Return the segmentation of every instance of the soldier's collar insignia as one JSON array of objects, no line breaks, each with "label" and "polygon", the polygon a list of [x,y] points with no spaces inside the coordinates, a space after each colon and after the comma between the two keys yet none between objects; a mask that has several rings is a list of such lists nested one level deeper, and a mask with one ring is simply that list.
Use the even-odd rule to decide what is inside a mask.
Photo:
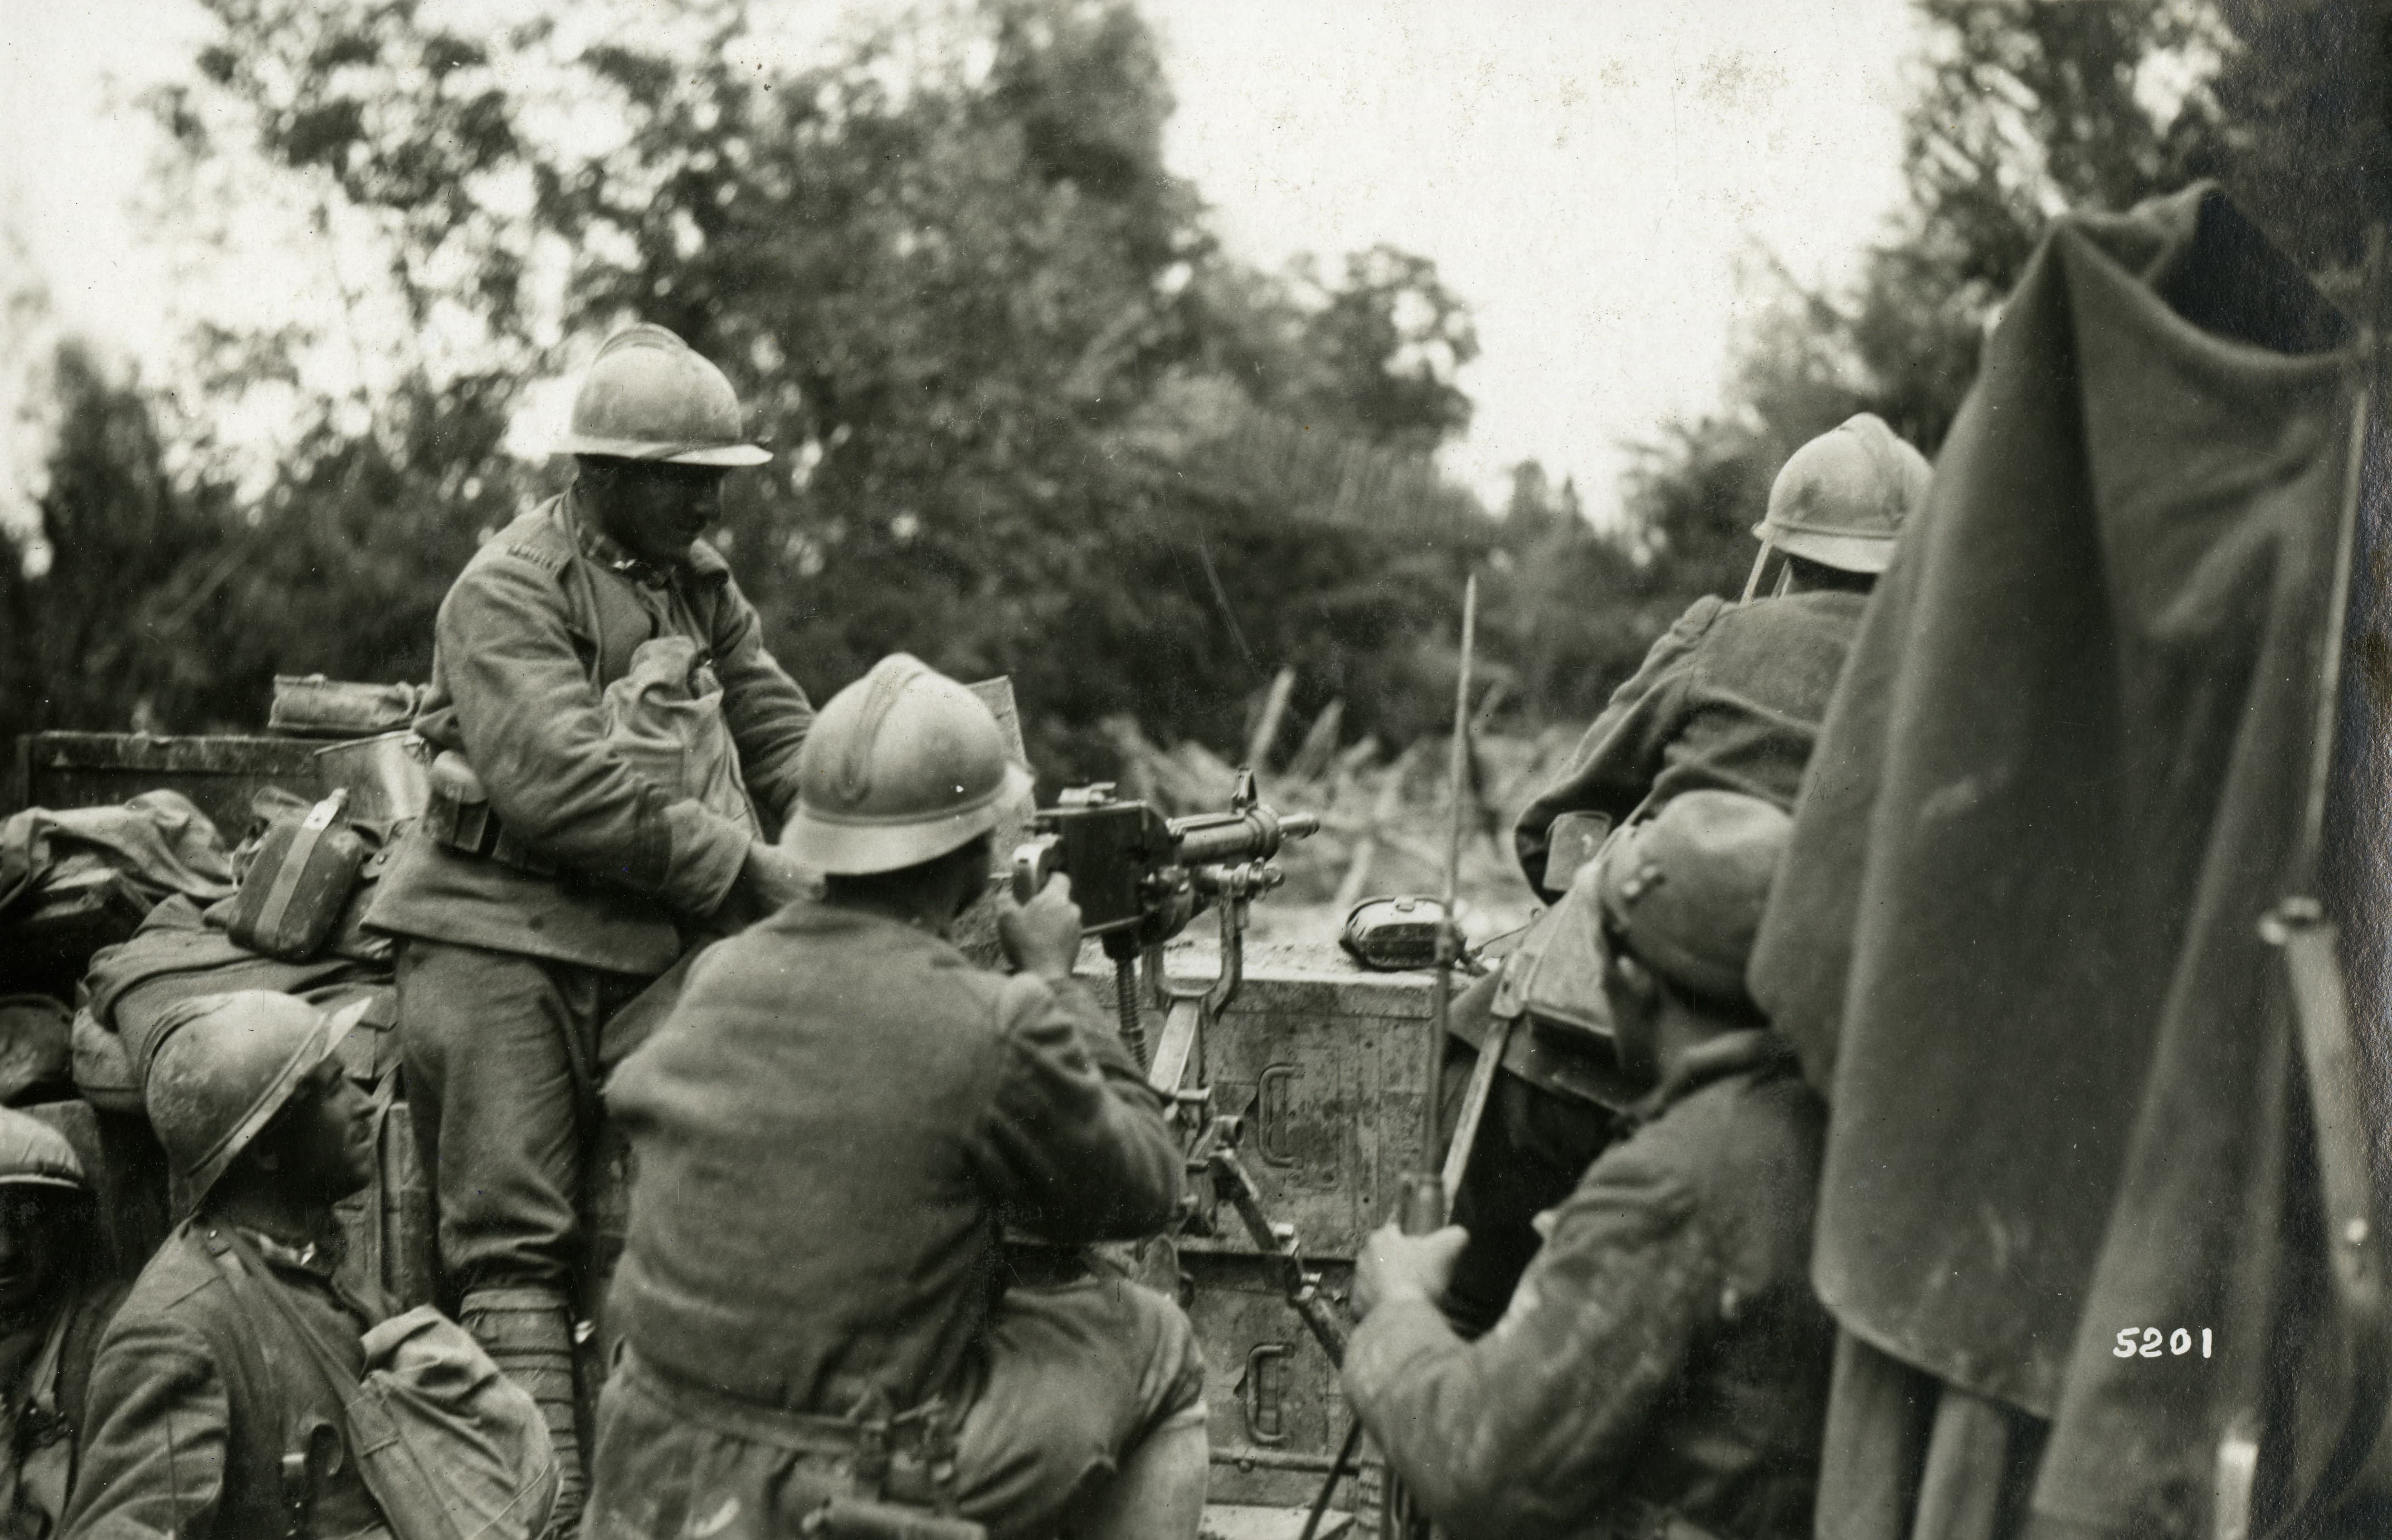
[{"label": "soldier's collar insignia", "polygon": [[266,1232],[247,1225],[234,1226],[271,1265],[329,1278],[333,1275],[336,1266],[324,1247],[314,1241],[294,1246]]}]

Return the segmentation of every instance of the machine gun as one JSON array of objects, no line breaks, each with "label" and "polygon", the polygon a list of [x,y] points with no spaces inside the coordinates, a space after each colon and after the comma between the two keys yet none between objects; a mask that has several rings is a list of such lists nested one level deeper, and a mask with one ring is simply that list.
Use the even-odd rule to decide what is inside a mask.
[{"label": "machine gun", "polygon": [[[1180,1235],[1218,1235],[1226,1205],[1259,1252],[1273,1259],[1284,1299],[1334,1365],[1343,1364],[1349,1333],[1293,1225],[1274,1221],[1240,1154],[1244,1119],[1217,1111],[1203,1069],[1203,1041],[1242,986],[1246,911],[1252,900],[1281,884],[1284,874],[1269,862],[1286,840],[1314,834],[1320,820],[1310,814],[1281,814],[1258,802],[1251,770],[1240,770],[1228,812],[1168,819],[1147,803],[1119,799],[1107,783],[1068,791],[1033,820],[1034,837],[1016,849],[1013,897],[1026,903],[1058,870],[1071,875],[1086,934],[1099,936],[1114,966],[1123,1037],[1155,1089],[1169,1097],[1183,1138],[1190,1189],[1180,1219]],[[1219,965],[1212,983],[1193,991],[1176,989],[1165,980],[1162,946],[1214,904],[1220,922]],[[1350,1471],[1362,1428],[1352,1423],[1305,1522],[1306,1540],[1316,1532],[1338,1479]],[[1165,1013],[1163,1036],[1150,1061],[1138,977],[1141,959],[1149,990]],[[1166,1237],[1143,1249],[1140,1265],[1176,1275],[1176,1244]]]},{"label": "machine gun", "polygon": [[[1111,783],[1069,790],[1033,821],[1034,836],[1016,849],[1013,895],[1026,903],[1058,870],[1071,875],[1086,934],[1099,936],[1114,964],[1123,1036],[1155,1089],[1171,1098],[1184,1138],[1191,1194],[1181,1222],[1184,1233],[1215,1235],[1219,1207],[1227,1202],[1262,1252],[1278,1258],[1287,1299],[1335,1363],[1343,1358],[1345,1329],[1320,1293],[1320,1277],[1306,1266],[1294,1228],[1271,1221],[1238,1156],[1244,1121],[1217,1113],[1202,1071],[1203,1037],[1234,998],[1242,979],[1242,940],[1250,901],[1283,883],[1283,874],[1269,862],[1286,840],[1309,835],[1320,826],[1313,814],[1282,814],[1258,801],[1251,770],[1240,770],[1228,811],[1168,819],[1148,803],[1118,798]],[[1164,978],[1161,948],[1205,909],[1216,905],[1220,920],[1219,968],[1210,984],[1198,990],[1175,990]],[[1149,1059],[1137,973],[1141,958],[1149,990],[1166,1015],[1161,1044]],[[1192,1063],[1199,1084],[1185,1086]]]},{"label": "machine gun", "polygon": [[[1259,802],[1251,770],[1241,770],[1227,812],[1169,818],[1145,801],[1120,799],[1110,782],[1064,791],[1055,807],[1034,815],[1033,836],[1015,851],[1012,882],[1015,901],[1027,903],[1057,871],[1070,875],[1085,934],[1099,937],[1114,966],[1123,1040],[1146,1071],[1159,1068],[1148,1054],[1135,966],[1144,956],[1151,987],[1165,1004],[1160,949],[1209,906],[1219,903],[1222,919],[1222,977],[1203,996],[1205,1018],[1225,1009],[1242,974],[1246,904],[1284,881],[1283,872],[1269,863],[1286,840],[1314,834],[1320,820],[1311,814],[1281,814]],[[1173,1065],[1173,1092],[1185,1055]]]}]

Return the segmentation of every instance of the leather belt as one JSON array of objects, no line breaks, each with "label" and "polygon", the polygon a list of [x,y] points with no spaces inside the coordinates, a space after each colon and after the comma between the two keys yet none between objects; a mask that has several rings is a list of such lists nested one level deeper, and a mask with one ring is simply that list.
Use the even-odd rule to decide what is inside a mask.
[{"label": "leather belt", "polygon": [[557,862],[510,835],[487,801],[472,800],[461,795],[456,787],[435,779],[421,824],[428,837],[442,848],[490,860],[534,875],[554,875],[559,869]]},{"label": "leather belt", "polygon": [[847,1468],[858,1495],[918,1506],[935,1512],[953,1513],[956,1481],[955,1429],[961,1417],[937,1397],[904,1413],[878,1412],[843,1418],[803,1413],[733,1395],[689,1380],[647,1360],[625,1342],[616,1374],[674,1416],[734,1438],[805,1456],[824,1456]]}]

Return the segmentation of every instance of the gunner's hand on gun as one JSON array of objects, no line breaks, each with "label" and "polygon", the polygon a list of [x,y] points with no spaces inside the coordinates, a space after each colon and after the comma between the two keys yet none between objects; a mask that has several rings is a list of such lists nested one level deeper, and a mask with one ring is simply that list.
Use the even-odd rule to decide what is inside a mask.
[{"label": "gunner's hand on gun", "polygon": [[1072,900],[1069,875],[1058,872],[1026,903],[1003,911],[998,919],[999,937],[1008,957],[1019,970],[1056,982],[1071,976],[1080,948],[1082,915],[1078,905]]}]

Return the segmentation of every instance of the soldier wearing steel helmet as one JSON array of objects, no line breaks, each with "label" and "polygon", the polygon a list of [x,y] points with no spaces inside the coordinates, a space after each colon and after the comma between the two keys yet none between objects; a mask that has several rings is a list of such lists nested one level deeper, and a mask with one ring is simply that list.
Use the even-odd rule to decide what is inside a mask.
[{"label": "soldier wearing steel helmet", "polygon": [[75,1480],[91,1368],[98,1339],[124,1290],[102,1267],[106,1250],[89,1184],[75,1150],[62,1134],[29,1112],[0,1107],[0,1540],[54,1540]]},{"label": "soldier wearing steel helmet", "polygon": [[1201,1358],[1177,1304],[1111,1273],[1009,1284],[998,1236],[1006,1226],[1065,1246],[1157,1233],[1174,1215],[1183,1170],[1176,1140],[1106,1014],[1072,977],[1080,919],[1062,878],[999,924],[1012,975],[973,967],[946,934],[990,877],[992,829],[1029,785],[988,710],[963,687],[901,654],[826,704],[800,759],[798,805],[783,839],[826,880],[824,896],[793,903],[700,958],[672,1016],[612,1078],[606,1101],[636,1154],[627,1248],[607,1306],[625,1345],[600,1407],[586,1536],[652,1540],[699,1533],[743,1540],[800,1535],[832,1499],[957,1514],[996,1536],[1193,1538],[1202,1518],[1207,1455]]},{"label": "soldier wearing steel helmet", "polygon": [[[438,612],[432,676],[415,730],[435,747],[433,803],[384,879],[369,923],[401,938],[396,982],[410,1106],[436,1192],[441,1282],[465,1325],[545,1410],[565,1476],[567,1523],[583,1486],[571,1360],[582,1240],[578,1215],[595,1119],[601,1028],[627,1002],[680,958],[693,937],[778,907],[803,886],[794,861],[766,842],[793,800],[799,752],[812,717],[807,697],[763,646],[758,616],[702,533],[719,517],[724,474],[770,458],[745,438],[734,392],[721,371],[665,329],[644,324],[611,336],[581,382],[561,453],[576,457],[573,485],[488,541],[455,582]],[[676,639],[694,654],[691,697],[718,699],[748,806],[724,806],[653,780],[608,735],[604,698],[646,642]]]},{"label": "soldier wearing steel helmet", "polygon": [[[169,1014],[145,1083],[145,1104],[188,1215],[148,1262],[102,1339],[90,1386],[87,1438],[64,1534],[98,1540],[247,1540],[258,1536],[334,1537],[383,1533],[384,1516],[359,1472],[342,1401],[296,1331],[305,1328],[361,1373],[360,1334],[388,1313],[387,1302],[335,1280],[340,1235],[332,1205],[370,1181],[374,1169],[370,1107],[333,1052],[357,1012],[332,1016],[287,994],[244,991],[192,998]],[[270,1306],[252,1287],[279,1293],[291,1314]]]},{"label": "soldier wearing steel helmet", "polygon": [[1529,882],[1548,899],[1558,898],[1569,875],[1546,872],[1549,830],[1558,816],[1580,811],[1604,814],[1617,827],[1688,789],[1743,791],[1789,809],[1876,576],[1887,567],[1900,527],[1924,500],[1931,472],[1924,458],[1872,414],[1862,413],[1796,450],[1773,484],[1766,515],[1752,530],[1762,544],[1741,604],[1709,596],[1696,601],[1649,651],[1639,671],[1618,690],[1559,773],[1525,810],[1514,830],[1514,847]]},{"label": "soldier wearing steel helmet", "polygon": [[[1549,869],[1554,823],[1566,813],[1592,813],[1615,828],[1652,815],[1683,793],[1708,788],[1747,794],[1790,810],[1871,590],[1906,520],[1923,505],[1931,473],[1926,459],[1873,415],[1862,413],[1796,450],[1774,479],[1765,516],[1752,530],[1762,543],[1742,602],[1698,599],[1652,647],[1637,673],[1618,689],[1556,776],[1520,816],[1514,845],[1530,885],[1548,900],[1563,900],[1573,874]],[[1473,1235],[1452,1294],[1460,1320],[1477,1326],[1494,1317],[1538,1244],[1528,1218],[1559,1198],[1616,1132],[1615,1115],[1627,1099],[1614,1063],[1600,1042],[1568,1029],[1548,1030],[1531,1016],[1514,1031],[1453,1212]],[[1454,1003],[1456,1038],[1482,1042],[1491,1016],[1525,1014],[1517,969],[1482,979]],[[1459,1065],[1448,1081],[1458,1091],[1467,1074]]]},{"label": "soldier wearing steel helmet", "polygon": [[1811,1532],[1833,1330],[1807,1278],[1826,1111],[1748,993],[1746,967],[1791,820],[1769,801],[1707,789],[1679,796],[1608,847],[1595,877],[1608,944],[1604,981],[1624,1069],[1642,1089],[1620,1138],[1538,1223],[1546,1239],[1499,1321],[1475,1342],[1459,1338],[1438,1307],[1466,1236],[1457,1228],[1410,1237],[1391,1226],[1372,1236],[1357,1264],[1356,1302],[1362,1314],[1343,1367],[1346,1394],[1397,1475],[1454,1540],[1597,1536],[1609,1540],[1806,1540]]}]

